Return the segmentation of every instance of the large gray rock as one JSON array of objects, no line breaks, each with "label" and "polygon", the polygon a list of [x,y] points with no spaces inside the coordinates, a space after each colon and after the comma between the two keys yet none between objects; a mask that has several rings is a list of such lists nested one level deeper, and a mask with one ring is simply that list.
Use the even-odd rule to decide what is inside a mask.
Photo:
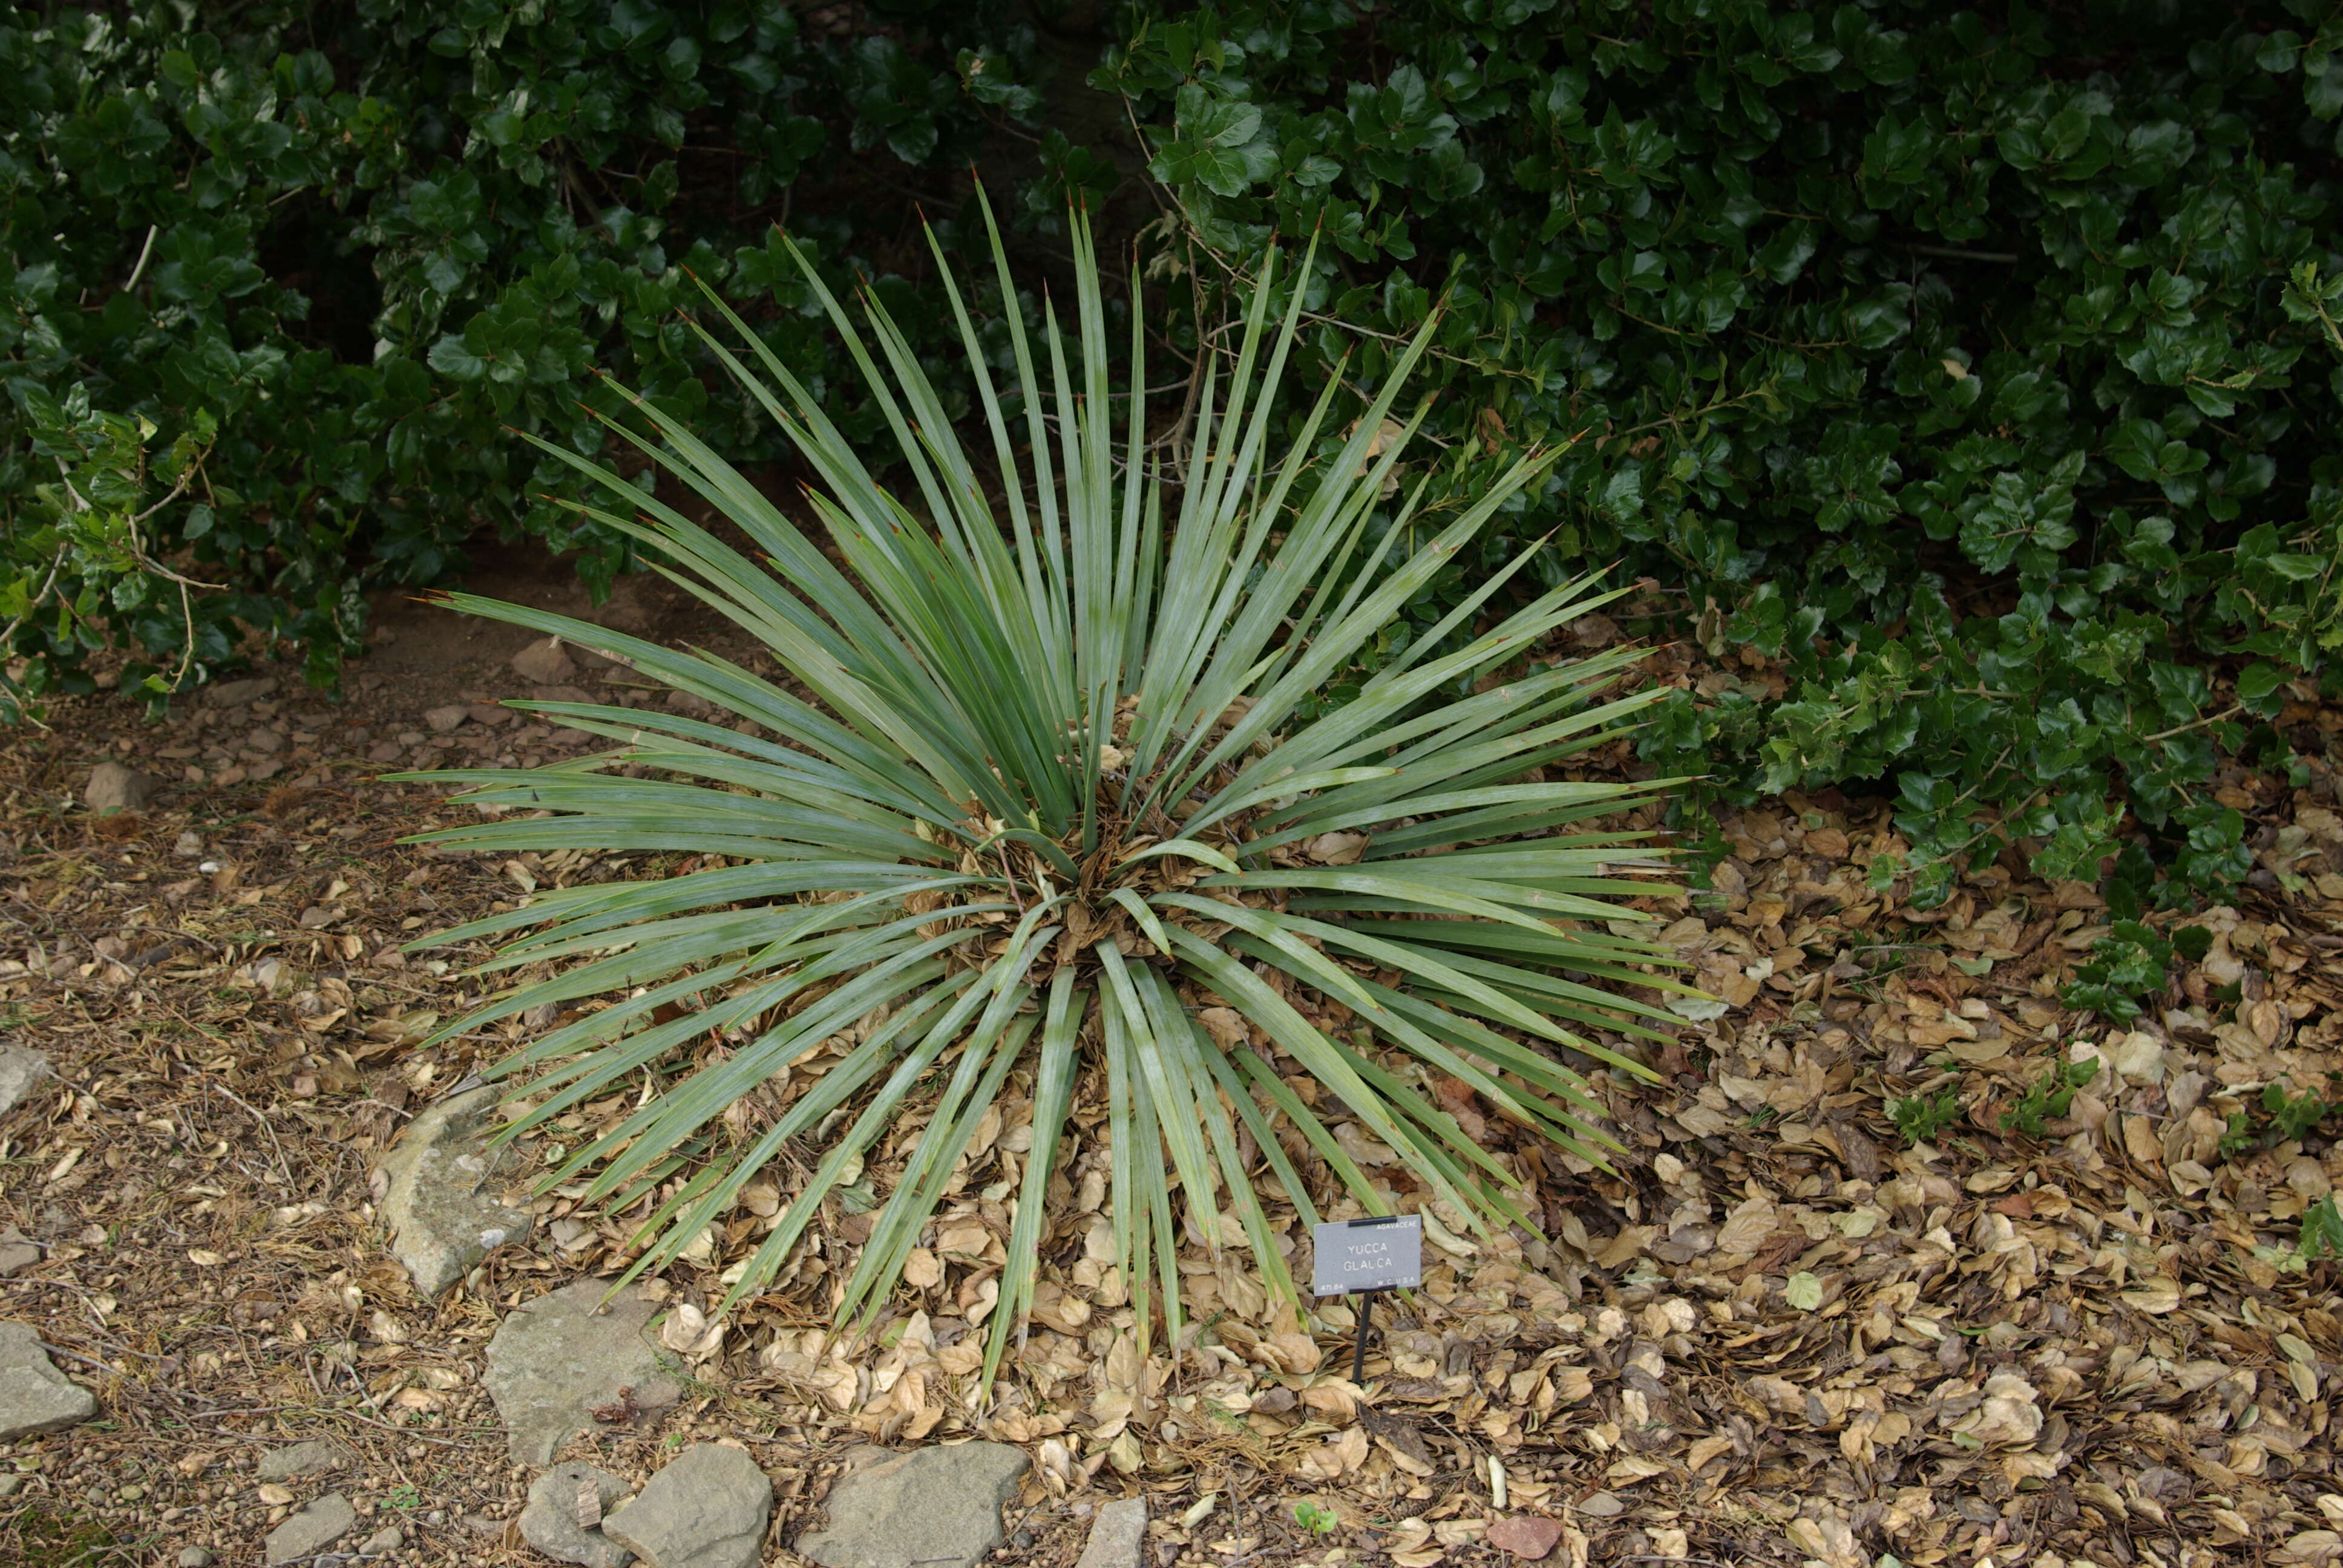
[{"label": "large gray rock", "polygon": [[649,1568],[759,1568],[771,1503],[771,1483],[753,1458],[741,1450],[714,1443],[695,1443],[650,1479],[636,1500],[602,1522],[605,1535],[643,1558]]},{"label": "large gray rock", "polygon": [[597,1310],[609,1287],[606,1281],[587,1279],[533,1300],[509,1313],[487,1347],[484,1381],[508,1429],[512,1458],[529,1466],[544,1466],[574,1433],[596,1429],[595,1410],[625,1402],[642,1412],[675,1403],[681,1389],[665,1372],[644,1331],[658,1304],[637,1286],[621,1292],[604,1312]]},{"label": "large gray rock", "polygon": [[632,1553],[609,1539],[599,1526],[603,1513],[629,1490],[623,1478],[591,1464],[574,1462],[557,1466],[529,1486],[528,1502],[518,1521],[520,1533],[531,1546],[553,1558],[589,1568],[620,1568],[632,1560]]},{"label": "large gray rock", "polygon": [[17,1322],[0,1322],[0,1442],[60,1430],[93,1417],[97,1408],[95,1397],[85,1389],[65,1378],[52,1362],[31,1326]]},{"label": "large gray rock", "polygon": [[278,683],[275,678],[262,677],[230,681],[212,686],[207,692],[210,699],[216,706],[235,707],[270,696],[277,689]]},{"label": "large gray rock", "polygon": [[49,1060],[44,1052],[11,1044],[0,1044],[0,1115],[4,1115],[24,1101],[45,1080],[51,1076]]},{"label": "large gray rock", "polygon": [[528,1236],[533,1222],[530,1214],[505,1201],[497,1187],[516,1171],[518,1162],[508,1151],[489,1149],[488,1139],[498,1091],[486,1086],[446,1099],[417,1116],[380,1161],[388,1181],[381,1214],[392,1233],[391,1248],[421,1294],[434,1298],[457,1283],[496,1246]]},{"label": "large gray rock", "polygon": [[0,1279],[7,1278],[39,1262],[41,1259],[41,1249],[27,1239],[16,1226],[0,1227]]},{"label": "large gray rock", "polygon": [[554,685],[567,680],[576,668],[557,637],[549,637],[530,644],[511,658],[509,666],[524,678],[537,685]]},{"label": "large gray rock", "polygon": [[358,1518],[354,1508],[342,1493],[330,1493],[317,1499],[269,1532],[266,1541],[266,1562],[273,1567],[313,1557],[356,1526]]},{"label": "large gray rock", "polygon": [[829,1529],[799,1537],[794,1550],[828,1568],[908,1568],[916,1562],[929,1568],[975,1568],[1003,1539],[1001,1508],[1011,1500],[1030,1462],[1021,1449],[982,1442],[919,1449],[865,1467],[838,1481],[826,1500]]},{"label": "large gray rock", "polygon": [[164,784],[160,779],[110,761],[97,764],[93,769],[82,794],[83,806],[96,815],[142,810]]},{"label": "large gray rock", "polygon": [[1076,1568],[1141,1568],[1149,1511],[1143,1497],[1110,1502],[1100,1508]]},{"label": "large gray rock", "polygon": [[348,1462],[348,1452],[327,1439],[312,1439],[272,1451],[259,1460],[256,1474],[263,1482],[280,1482],[339,1469]]}]

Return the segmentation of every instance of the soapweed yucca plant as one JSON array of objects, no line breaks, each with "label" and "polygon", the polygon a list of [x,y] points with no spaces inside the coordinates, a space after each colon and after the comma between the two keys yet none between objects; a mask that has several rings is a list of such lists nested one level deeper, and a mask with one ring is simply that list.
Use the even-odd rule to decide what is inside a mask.
[{"label": "soapweed yucca plant", "polygon": [[[431,939],[447,944],[535,927],[487,967],[585,962],[498,998],[442,1033],[460,1032],[542,1004],[618,998],[538,1038],[496,1068],[529,1098],[511,1136],[625,1088],[635,1107],[550,1171],[621,1213],[652,1197],[638,1271],[676,1257],[797,1139],[826,1138],[724,1303],[769,1282],[830,1195],[914,1108],[929,1111],[836,1303],[841,1322],[884,1302],[1009,1075],[1030,1074],[1033,1125],[991,1323],[987,1377],[1034,1290],[1050,1178],[1084,1065],[1103,1066],[1115,1244],[1146,1324],[1151,1271],[1171,1332],[1180,1327],[1173,1180],[1207,1244],[1221,1244],[1222,1187],[1269,1288],[1293,1296],[1238,1130],[1306,1223],[1318,1215],[1273,1122],[1284,1117],[1363,1206],[1392,1210],[1327,1124],[1348,1117],[1473,1228],[1537,1225],[1511,1195],[1523,1185],[1426,1088],[1433,1073],[1467,1084],[1499,1115],[1593,1161],[1610,1144],[1563,1049],[1634,1069],[1593,1037],[1666,1017],[1606,987],[1652,984],[1661,952],[1619,933],[1637,833],[1584,829],[1649,796],[1646,786],[1544,779],[1540,770],[1615,737],[1644,698],[1604,698],[1634,653],[1534,661],[1557,627],[1610,597],[1587,578],[1502,602],[1522,562],[1495,574],[1336,706],[1325,689],[1546,464],[1533,454],[1438,520],[1385,496],[1423,415],[1392,417],[1428,322],[1347,434],[1333,430],[1334,383],[1272,456],[1302,299],[1264,257],[1232,357],[1206,357],[1176,485],[1153,456],[1143,396],[1110,386],[1107,315],[1089,232],[1076,221],[1074,330],[1026,333],[996,230],[991,239],[1015,379],[1003,389],[939,246],[940,285],[958,320],[992,468],[980,468],[898,326],[866,297],[867,334],[798,257],[890,427],[910,493],[890,493],[802,383],[711,293],[747,357],[703,330],[709,351],[782,427],[817,478],[808,496],[838,560],[676,419],[636,397],[631,439],[761,552],[761,561],[576,452],[537,443],[620,497],[627,510],[578,509],[632,536],[659,569],[751,634],[790,680],[518,606],[450,594],[453,607],[563,638],[715,706],[722,720],[570,702],[518,703],[619,743],[605,754],[536,769],[427,774],[506,814],[422,837],[478,850],[578,849],[694,858],[666,879],[573,887]],[[725,1116],[783,1069],[827,1046],[844,1056],[792,1100]],[[1129,387],[1143,387],[1143,307],[1132,299]]]}]

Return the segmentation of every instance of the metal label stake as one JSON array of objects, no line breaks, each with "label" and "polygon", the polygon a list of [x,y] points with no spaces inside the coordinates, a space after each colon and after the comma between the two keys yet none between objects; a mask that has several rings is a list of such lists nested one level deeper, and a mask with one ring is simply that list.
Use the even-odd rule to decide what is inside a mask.
[{"label": "metal label stake", "polygon": [[1418,1215],[1387,1215],[1318,1224],[1313,1230],[1313,1295],[1358,1295],[1353,1382],[1362,1383],[1373,1297],[1386,1291],[1416,1286],[1422,1282],[1422,1221]]}]

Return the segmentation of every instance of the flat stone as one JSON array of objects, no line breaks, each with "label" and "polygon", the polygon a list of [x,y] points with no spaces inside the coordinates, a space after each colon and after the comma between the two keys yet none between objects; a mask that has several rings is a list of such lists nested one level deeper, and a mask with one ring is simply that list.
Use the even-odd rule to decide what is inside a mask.
[{"label": "flat stone", "polygon": [[223,707],[236,707],[267,697],[277,689],[277,682],[274,678],[254,678],[222,683],[210,688],[208,695],[213,704]]},{"label": "flat stone", "polygon": [[522,1536],[534,1549],[558,1560],[593,1568],[619,1568],[632,1560],[633,1553],[607,1537],[599,1524],[604,1512],[629,1491],[628,1483],[621,1477],[590,1464],[574,1462],[556,1466],[529,1486],[528,1504],[518,1521]]},{"label": "flat stone", "polygon": [[347,1452],[327,1439],[312,1439],[272,1451],[261,1458],[256,1470],[259,1480],[266,1482],[280,1482],[338,1469],[348,1462]]},{"label": "flat stone", "polygon": [[771,1483],[752,1457],[741,1450],[716,1443],[695,1443],[651,1478],[637,1499],[602,1522],[608,1538],[640,1556],[650,1568],[759,1568],[772,1499]]},{"label": "flat stone", "polygon": [[468,706],[460,704],[451,704],[433,708],[423,714],[424,721],[434,732],[444,733],[452,731],[466,722],[469,717]]},{"label": "flat stone", "polygon": [[0,1322],[0,1442],[61,1430],[91,1418],[98,1409],[91,1392],[70,1381],[55,1367],[34,1329],[21,1322]]},{"label": "flat stone", "polygon": [[538,685],[551,685],[566,681],[575,670],[575,666],[558,638],[549,637],[539,641],[533,642],[512,657],[509,666],[525,679]]},{"label": "flat stone", "polygon": [[37,1050],[11,1044],[0,1044],[0,1115],[5,1115],[25,1099],[44,1081],[52,1076],[48,1056]]},{"label": "flat stone", "polygon": [[97,764],[92,770],[81,796],[84,808],[95,815],[142,810],[164,785],[164,779],[110,761]]},{"label": "flat stone", "polygon": [[1149,1511],[1144,1497],[1113,1501],[1101,1506],[1076,1568],[1141,1568]]},{"label": "flat stone", "polygon": [[352,1529],[358,1523],[356,1511],[346,1497],[339,1493],[324,1495],[287,1519],[267,1535],[266,1542],[266,1562],[271,1565],[289,1563],[314,1556]]},{"label": "flat stone", "polygon": [[508,1431],[508,1450],[515,1460],[532,1466],[544,1466],[573,1434],[597,1429],[593,1410],[618,1402],[624,1389],[636,1410],[654,1410],[676,1402],[681,1388],[662,1371],[660,1360],[643,1332],[659,1304],[638,1286],[621,1292],[605,1311],[597,1311],[610,1285],[605,1280],[587,1279],[535,1299],[510,1312],[487,1347],[484,1381]]},{"label": "flat stone", "polygon": [[0,1279],[7,1278],[38,1262],[42,1255],[40,1248],[32,1242],[14,1225],[0,1228]]},{"label": "flat stone", "polygon": [[1516,1515],[1499,1520],[1491,1525],[1483,1538],[1488,1545],[1505,1551],[1517,1560],[1542,1561],[1547,1557],[1560,1538],[1562,1526],[1558,1521],[1530,1515]]},{"label": "flat stone", "polygon": [[826,1502],[829,1529],[799,1537],[794,1550],[827,1568],[910,1568],[915,1562],[928,1568],[973,1568],[1003,1541],[1001,1509],[1012,1496],[1030,1462],[1023,1450],[1003,1444],[981,1442],[920,1449],[868,1465],[836,1483]]},{"label": "flat stone", "polygon": [[405,1537],[399,1527],[393,1525],[382,1529],[367,1538],[358,1549],[361,1556],[386,1555],[398,1551],[405,1543]]},{"label": "flat stone", "polygon": [[200,1546],[191,1545],[181,1549],[176,1557],[177,1568],[209,1568],[214,1560],[213,1553],[208,1550]]},{"label": "flat stone", "polygon": [[447,1291],[498,1245],[528,1236],[534,1221],[529,1214],[481,1188],[518,1165],[512,1154],[489,1149],[487,1137],[498,1091],[486,1086],[439,1101],[416,1118],[379,1162],[388,1181],[381,1213],[392,1234],[391,1251],[407,1269],[418,1292],[433,1298]]}]

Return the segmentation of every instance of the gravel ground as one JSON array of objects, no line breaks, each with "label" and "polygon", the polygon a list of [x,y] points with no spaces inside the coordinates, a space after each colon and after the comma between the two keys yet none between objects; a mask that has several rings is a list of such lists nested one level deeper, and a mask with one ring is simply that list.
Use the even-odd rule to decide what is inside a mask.
[{"label": "gravel ground", "polygon": [[[2289,715],[2317,744],[2308,785],[2231,769],[2220,795],[2251,818],[2259,863],[2239,907],[2195,914],[2211,941],[2140,1020],[2117,1027],[2063,1007],[2059,985],[2108,921],[2092,890],[1984,867],[1941,910],[1912,910],[1867,882],[1894,824],[1876,804],[1790,797],[1735,817],[1713,894],[1652,900],[1714,1005],[1692,1007],[1657,1087],[1597,1081],[1633,1150],[1616,1174],[1530,1163],[1551,1241],[1506,1238],[1435,1255],[1423,1292],[1382,1309],[1364,1394],[1347,1382],[1348,1313],[1281,1323],[1236,1253],[1182,1260],[1207,1330],[1178,1363],[1137,1364],[1116,1296],[1081,1260],[1097,1216],[1076,1186],[1051,1230],[1049,1292],[1001,1400],[973,1403],[961,1343],[1001,1205],[967,1194],[937,1221],[963,1238],[865,1342],[826,1335],[830,1273],[802,1265],[691,1354],[687,1398],[653,1423],[615,1420],[568,1451],[639,1480],[687,1440],[742,1442],[777,1479],[776,1563],[854,1445],[984,1434],[1035,1454],[1007,1560],[1070,1565],[1097,1501],[1145,1491],[1156,1563],[1510,1563],[1508,1514],[1554,1522],[1554,1563],[2106,1564],[2320,1563],[2343,1554],[2329,1403],[2343,1362],[2334,1264],[2289,1261],[2298,1217],[2343,1177],[2333,1122],[2279,1139],[2258,1111],[2265,1083],[2315,1091],[2343,1068],[2343,825],[2327,756],[2335,714]],[[526,636],[386,602],[383,638],[337,703],[265,666],[152,723],[114,696],[72,700],[0,746],[0,1036],[48,1051],[60,1076],[0,1123],[0,1211],[42,1254],[0,1283],[0,1316],[30,1322],[103,1408],[76,1430],[0,1447],[0,1563],[171,1563],[191,1546],[246,1563],[274,1522],[326,1491],[342,1492],[362,1520],[336,1552],[396,1523],[398,1564],[538,1563],[512,1528],[529,1475],[510,1464],[479,1378],[481,1348],[512,1304],[625,1259],[627,1232],[559,1189],[537,1200],[542,1223],[437,1302],[416,1299],[375,1225],[374,1158],[412,1114],[546,1020],[417,1049],[433,1025],[477,998],[463,953],[399,945],[556,883],[672,870],[658,861],[443,856],[397,839],[454,817],[434,791],[376,777],[438,759],[528,765],[578,753],[584,739],[494,705],[557,686],[636,704],[662,700],[624,668],[582,660],[552,683],[514,672]],[[708,1305],[762,1216],[746,1210],[666,1280],[678,1309]],[[162,778],[143,811],[96,819],[76,805],[92,765],[111,759]],[[639,579],[598,615],[658,637],[722,636]],[[349,1462],[327,1475],[264,1483],[262,1455],[314,1436],[342,1443]],[[2030,1115],[2027,1096],[2055,1061],[2103,1061],[2062,1114]],[[1896,1131],[1886,1101],[1952,1091],[1954,1120],[1916,1144]],[[857,1215],[822,1222],[823,1256],[851,1255]],[[584,608],[517,568],[502,590]],[[1673,650],[1653,656],[1660,678],[1700,678]],[[1326,1532],[1295,1522],[1302,1503],[1328,1510]]]}]

